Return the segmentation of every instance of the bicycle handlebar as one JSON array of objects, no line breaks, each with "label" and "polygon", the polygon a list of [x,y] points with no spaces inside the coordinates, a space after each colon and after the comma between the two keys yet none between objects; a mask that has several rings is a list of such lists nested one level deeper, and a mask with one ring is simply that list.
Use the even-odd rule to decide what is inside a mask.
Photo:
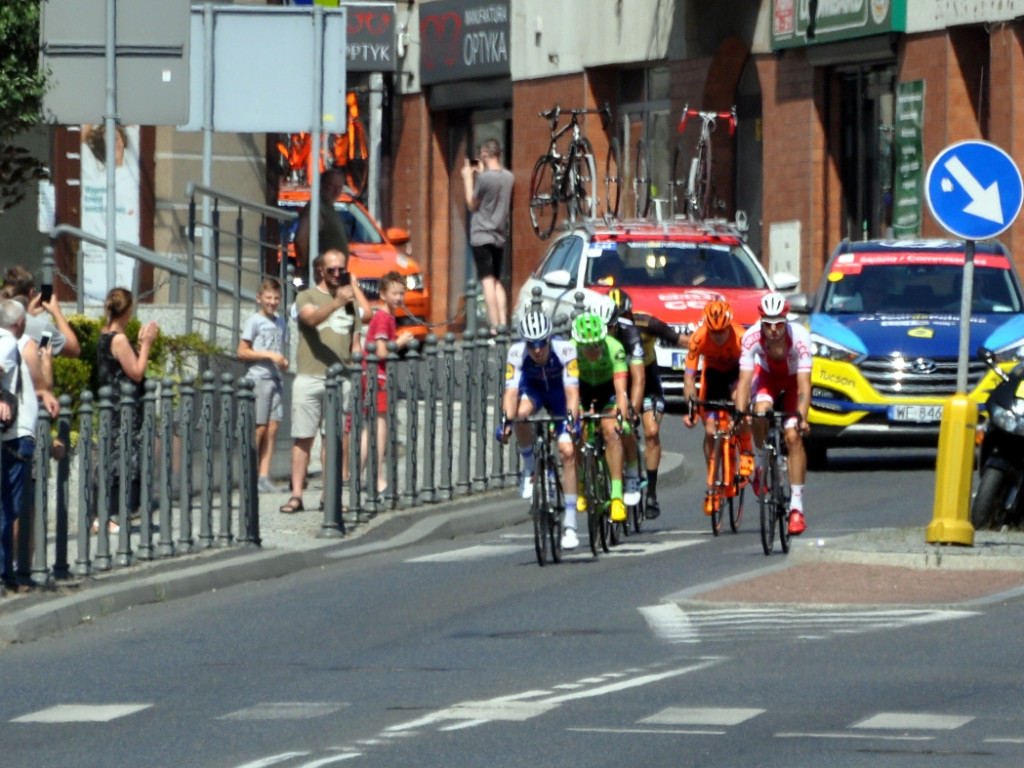
[{"label": "bicycle handlebar", "polygon": [[717,119],[727,120],[729,127],[729,136],[734,135],[737,122],[736,109],[734,105],[729,111],[703,111],[689,108],[688,104],[684,107],[678,129],[680,133],[684,131],[689,117],[698,117],[713,128]]}]

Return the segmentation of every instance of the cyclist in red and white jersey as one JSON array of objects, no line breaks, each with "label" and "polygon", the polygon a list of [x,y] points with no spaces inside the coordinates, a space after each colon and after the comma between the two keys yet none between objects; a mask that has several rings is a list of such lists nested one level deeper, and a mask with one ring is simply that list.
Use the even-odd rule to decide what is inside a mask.
[{"label": "cyclist in red and white jersey", "polygon": [[[735,403],[740,411],[746,410],[752,399],[754,413],[763,413],[772,408],[782,395],[779,409],[798,415],[787,418],[783,426],[788,453],[788,469],[791,486],[791,513],[789,519],[789,534],[798,535],[804,531],[803,494],[807,463],[802,437],[809,429],[807,417],[811,399],[811,379],[812,357],[808,330],[802,324],[786,321],[790,305],[780,293],[768,293],[760,301],[760,322],[747,330],[741,341],[740,370]],[[763,446],[767,430],[764,420],[756,418],[754,425],[755,446]],[[759,452],[754,485],[755,493],[760,491],[759,475],[763,473],[763,452]]]}]

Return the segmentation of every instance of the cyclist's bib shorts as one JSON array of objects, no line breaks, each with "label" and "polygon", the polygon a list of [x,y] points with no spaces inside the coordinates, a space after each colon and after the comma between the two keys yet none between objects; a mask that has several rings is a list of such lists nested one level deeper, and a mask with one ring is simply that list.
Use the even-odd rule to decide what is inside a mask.
[{"label": "cyclist's bib shorts", "polygon": [[[797,411],[798,397],[796,376],[785,371],[777,373],[757,365],[753,373],[752,388],[754,402],[765,402],[772,403],[774,409],[779,407],[786,412],[793,412]],[[798,419],[794,416],[789,416],[784,423],[784,428],[795,428],[798,424]]]},{"label": "cyclist's bib shorts", "polygon": [[564,388],[558,387],[547,390],[537,387],[531,386],[529,381],[524,381],[520,393],[520,400],[527,399],[532,403],[535,412],[539,412],[543,407],[552,417],[561,419],[556,426],[556,434],[560,440],[564,434],[568,438],[564,419],[567,412],[567,406]]},{"label": "cyclist's bib shorts", "polygon": [[604,411],[609,409],[615,407],[616,403],[615,387],[612,381],[605,382],[597,385],[588,384],[580,381],[580,400],[581,406],[585,411],[593,402],[598,411]]},{"label": "cyclist's bib shorts", "polygon": [[660,415],[665,411],[665,400],[663,388],[658,369],[657,363],[645,365],[645,380],[644,393],[641,410],[644,413],[653,411]]}]

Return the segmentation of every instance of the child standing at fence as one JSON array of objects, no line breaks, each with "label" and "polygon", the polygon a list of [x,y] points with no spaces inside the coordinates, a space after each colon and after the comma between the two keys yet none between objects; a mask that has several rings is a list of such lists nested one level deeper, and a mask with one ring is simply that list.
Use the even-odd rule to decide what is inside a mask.
[{"label": "child standing at fence", "polygon": [[[400,349],[405,348],[413,338],[411,331],[403,330],[399,335],[395,315],[396,309],[405,302],[406,284],[404,278],[396,271],[389,271],[380,280],[380,297],[385,307],[374,314],[368,326],[366,341],[367,353],[377,356],[377,395],[376,410],[377,448],[377,493],[382,496],[386,489],[386,478],[384,460],[387,438],[387,426],[386,357],[388,353],[387,343],[394,340]],[[364,468],[367,460],[369,423],[362,436],[362,457]],[[364,369],[363,391],[367,389],[366,376],[370,374]],[[369,420],[370,407],[368,403],[364,411]],[[367,477],[367,487],[370,481]]]},{"label": "child standing at fence", "polygon": [[276,315],[282,295],[280,282],[274,278],[263,278],[257,297],[258,311],[248,320],[243,328],[236,354],[238,358],[247,364],[246,377],[254,382],[256,432],[255,437],[258,455],[258,492],[263,493],[281,492],[270,479],[271,463],[274,444],[279,424],[283,416],[283,386],[281,372],[287,369],[289,363],[284,354],[287,342],[287,326],[284,319]]}]

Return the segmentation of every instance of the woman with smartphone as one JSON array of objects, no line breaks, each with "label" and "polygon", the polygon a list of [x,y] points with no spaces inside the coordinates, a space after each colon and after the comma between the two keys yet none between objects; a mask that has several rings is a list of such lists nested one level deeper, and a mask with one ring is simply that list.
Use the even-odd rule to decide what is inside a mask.
[{"label": "woman with smartphone", "polygon": [[[105,305],[107,323],[101,330],[97,348],[97,369],[100,386],[112,387],[114,405],[113,434],[118,435],[120,428],[120,402],[122,383],[131,383],[135,388],[135,403],[131,429],[133,449],[131,453],[130,504],[131,512],[138,508],[140,499],[138,449],[142,419],[142,405],[143,385],[151,347],[158,334],[158,327],[155,321],[151,321],[142,327],[138,335],[138,350],[133,346],[126,333],[134,308],[134,299],[131,292],[123,288],[114,288],[108,294]],[[103,480],[110,482],[110,487],[118,486],[120,461],[115,444],[109,465],[99,470],[109,473]],[[119,494],[109,494],[110,533],[119,530],[117,520]]]}]

